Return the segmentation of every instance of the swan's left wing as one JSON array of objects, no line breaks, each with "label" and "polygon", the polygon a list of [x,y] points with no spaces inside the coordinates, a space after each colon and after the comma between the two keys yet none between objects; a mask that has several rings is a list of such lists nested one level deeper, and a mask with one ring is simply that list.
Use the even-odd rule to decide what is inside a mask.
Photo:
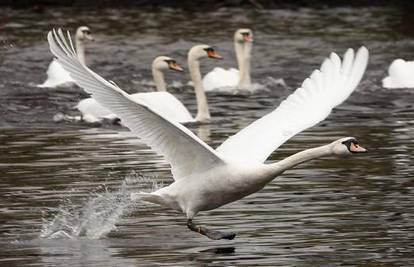
[{"label": "swan's left wing", "polygon": [[333,53],[323,63],[320,70],[315,70],[310,77],[303,82],[302,86],[293,93],[285,100],[272,112],[254,122],[236,134],[230,137],[215,150],[225,158],[240,162],[250,163],[260,163],[265,161],[271,153],[290,138],[300,132],[312,126],[325,119],[330,113],[332,109],[343,102],[354,90],[360,81],[365,71],[368,61],[368,51],[365,47],[361,47],[355,55],[353,49],[348,49],[345,54],[342,63],[337,54]]},{"label": "swan's left wing", "polygon": [[60,29],[57,34],[55,31],[48,33],[48,41],[52,52],[65,69],[69,72],[79,86],[92,95],[92,97],[119,117],[124,125],[137,135],[141,140],[152,148],[157,152],[163,155],[170,164],[174,178],[176,180],[190,175],[194,173],[201,173],[225,163],[214,150],[200,139],[184,126],[165,117],[152,110],[143,100],[135,100],[128,94],[113,83],[107,81],[84,65],[79,63],[68,32],[68,42]]}]

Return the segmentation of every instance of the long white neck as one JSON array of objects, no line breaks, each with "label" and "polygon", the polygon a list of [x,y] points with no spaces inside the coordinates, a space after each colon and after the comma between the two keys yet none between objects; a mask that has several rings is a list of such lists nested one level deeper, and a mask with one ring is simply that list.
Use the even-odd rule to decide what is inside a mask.
[{"label": "long white neck", "polygon": [[156,87],[157,91],[166,91],[166,83],[164,78],[164,74],[160,69],[156,68],[157,67],[153,65],[152,67],[152,71],[153,77]]},{"label": "long white neck", "polygon": [[196,95],[197,105],[197,112],[196,121],[209,121],[210,119],[210,114],[208,106],[207,98],[202,84],[202,79],[198,59],[193,58],[193,56],[189,55],[188,60],[188,62],[189,70],[192,82],[193,82]]},{"label": "long white neck", "polygon": [[78,38],[76,38],[76,51],[78,58],[81,63],[85,65],[85,49],[84,42]]},{"label": "long white neck", "polygon": [[297,153],[285,159],[275,163],[265,165],[267,176],[265,183],[269,182],[285,171],[294,167],[297,165],[310,160],[333,154],[333,150],[331,148],[330,144],[322,146],[305,150]]},{"label": "long white neck", "polygon": [[251,87],[250,68],[251,55],[252,43],[250,42],[243,42],[243,43],[235,41],[234,43],[238,65],[240,77],[238,85],[239,90],[240,89],[245,89]]}]

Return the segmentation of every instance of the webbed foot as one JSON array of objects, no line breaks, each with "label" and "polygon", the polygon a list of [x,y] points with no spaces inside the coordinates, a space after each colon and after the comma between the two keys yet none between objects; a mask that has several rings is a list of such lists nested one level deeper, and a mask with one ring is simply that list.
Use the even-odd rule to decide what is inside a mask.
[{"label": "webbed foot", "polygon": [[215,230],[211,230],[205,227],[201,226],[197,226],[197,225],[193,223],[191,219],[190,219],[188,220],[187,221],[187,225],[189,229],[195,232],[197,232],[213,240],[218,240],[223,239],[232,240],[235,238],[236,234],[237,233],[231,232],[224,232]]}]

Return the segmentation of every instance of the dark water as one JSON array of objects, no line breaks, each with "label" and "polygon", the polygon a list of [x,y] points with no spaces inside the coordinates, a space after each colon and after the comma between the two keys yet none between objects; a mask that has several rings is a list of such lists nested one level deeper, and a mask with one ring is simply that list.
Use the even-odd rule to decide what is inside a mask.
[{"label": "dark water", "polygon": [[[251,10],[225,9],[213,12],[186,12],[178,10],[125,10],[75,11],[67,9],[48,10],[41,14],[6,9],[0,10],[0,147],[0,265],[9,266],[330,266],[414,266],[414,182],[413,178],[414,120],[414,90],[382,90],[380,82],[393,58],[412,59],[414,45],[411,12],[390,8],[266,10],[259,12]],[[309,162],[287,172],[256,194],[216,210],[200,214],[196,220],[214,228],[235,230],[239,233],[235,241],[211,241],[186,229],[184,216],[168,210],[131,203],[127,200],[130,192],[164,185],[172,182],[169,165],[121,128],[112,126],[92,127],[77,123],[54,123],[51,118],[58,112],[77,114],[70,108],[85,96],[79,88],[41,89],[34,86],[44,80],[46,67],[52,58],[45,40],[45,33],[53,27],[61,26],[72,30],[82,24],[89,25],[98,41],[88,45],[87,62],[94,70],[131,92],[153,90],[145,82],[151,80],[149,67],[153,57],[162,54],[171,55],[184,65],[187,50],[196,43],[214,44],[226,59],[220,63],[205,60],[202,70],[206,72],[218,64],[226,67],[235,65],[231,39],[234,30],[240,27],[252,27],[255,37],[252,76],[254,81],[265,86],[268,90],[251,95],[222,95],[214,93],[208,95],[214,122],[209,125],[191,126],[192,130],[214,147],[249,123],[272,109],[307,77],[332,50],[342,54],[349,47],[367,46],[372,54],[364,80],[354,94],[322,123],[300,134],[281,147],[270,160],[277,160],[301,150],[327,143],[344,136],[356,136],[370,153],[351,159],[322,159]],[[194,112],[195,102],[191,87],[185,85],[188,80],[187,74],[167,74],[168,81],[175,81],[174,93]],[[284,78],[290,89],[275,86],[272,79]]]}]

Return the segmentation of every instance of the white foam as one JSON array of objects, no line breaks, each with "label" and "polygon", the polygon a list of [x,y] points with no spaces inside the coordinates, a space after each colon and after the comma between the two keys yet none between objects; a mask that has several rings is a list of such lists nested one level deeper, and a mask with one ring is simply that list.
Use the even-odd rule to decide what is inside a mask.
[{"label": "white foam", "polygon": [[43,223],[40,238],[52,239],[61,238],[75,239],[81,237],[85,237],[91,239],[98,239],[105,236],[116,228],[116,224],[123,215],[134,210],[137,203],[131,202],[130,198],[130,194],[138,190],[143,191],[152,191],[159,188],[158,184],[151,178],[133,172],[124,179],[121,186],[118,190],[112,191],[105,187],[104,193],[95,193],[84,202],[80,204],[75,204],[69,199],[65,199],[62,204],[58,207],[56,212],[50,219],[43,218]]}]

